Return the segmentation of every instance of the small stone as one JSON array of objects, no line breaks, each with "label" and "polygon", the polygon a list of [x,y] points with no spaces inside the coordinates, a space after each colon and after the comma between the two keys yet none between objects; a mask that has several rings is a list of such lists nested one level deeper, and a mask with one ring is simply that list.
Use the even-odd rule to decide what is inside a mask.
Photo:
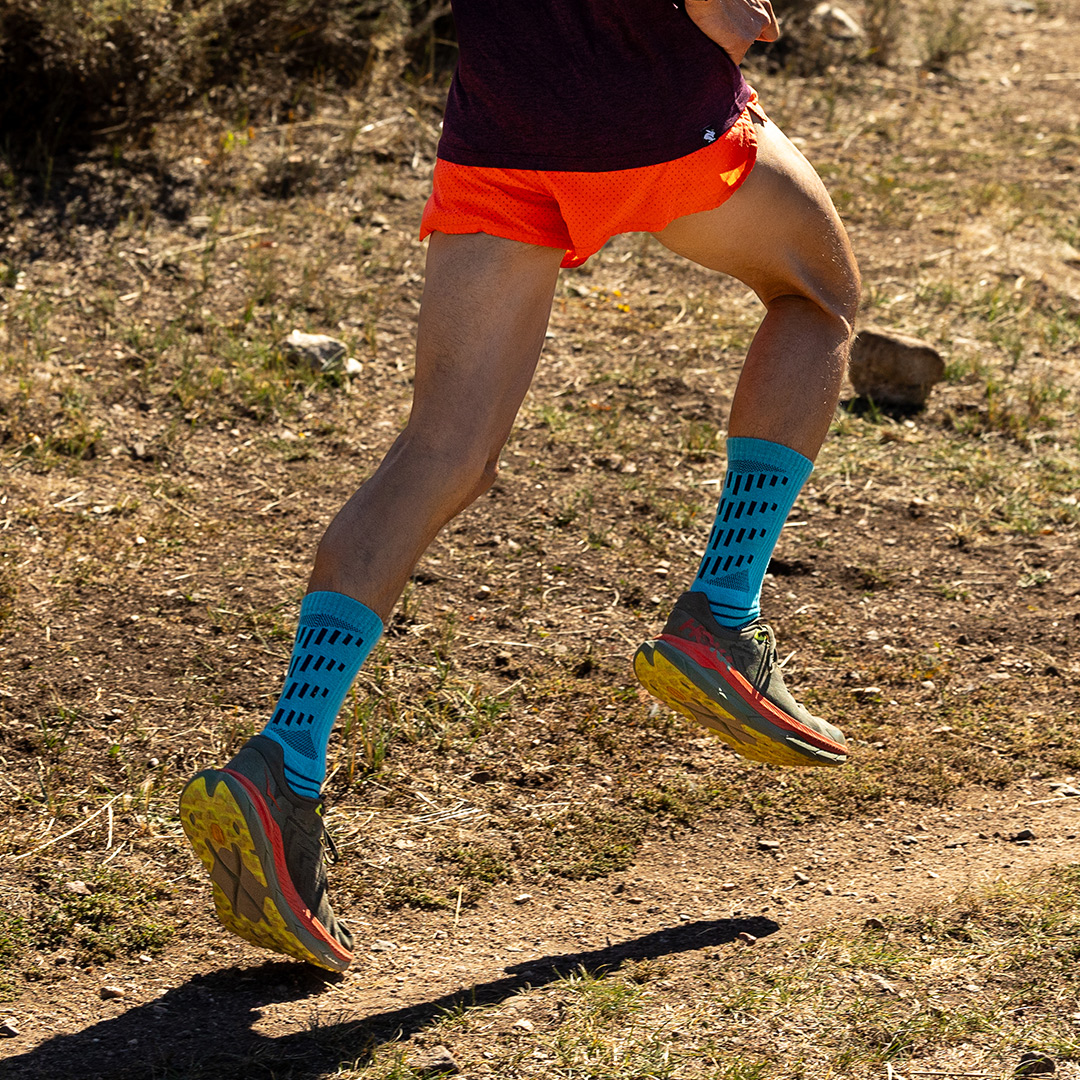
[{"label": "small stone", "polygon": [[630,904],[639,905],[644,902],[643,898],[634,896],[635,897],[627,897],[626,902]]},{"label": "small stone", "polygon": [[834,889],[831,885],[827,885],[823,890],[823,895],[832,896],[836,893]]},{"label": "small stone", "polygon": [[1011,842],[1019,843],[1032,841],[1036,839],[1036,834],[1030,829],[1023,829],[1018,832],[1009,838]]},{"label": "small stone", "polygon": [[345,343],[326,335],[307,334],[294,330],[279,345],[280,351],[291,361],[305,365],[318,371],[328,371],[342,368],[347,351]]},{"label": "small stone", "polygon": [[867,930],[885,930],[885,924],[880,918],[872,917],[865,920],[862,927]]},{"label": "small stone", "polygon": [[125,995],[125,991],[119,987],[111,985],[105,985],[100,988],[100,997],[104,1000],[122,999]]},{"label": "small stone", "polygon": [[513,898],[513,902],[520,905],[525,904],[532,900],[532,894],[524,893]]},{"label": "small stone", "polygon": [[522,1018],[513,1023],[513,1028],[519,1029],[528,1032],[534,1031],[535,1027],[532,1021],[526,1018]]},{"label": "small stone", "polygon": [[730,882],[726,882],[720,885],[720,889],[727,892],[734,891],[738,886],[734,883]]},{"label": "small stone", "polygon": [[932,387],[944,377],[945,366],[941,354],[929,343],[921,339],[876,327],[864,327],[856,336],[852,349],[848,373],[856,393],[861,397],[872,399],[876,404],[906,407],[924,407]]},{"label": "small stone", "polygon": [[799,884],[810,884],[811,880],[809,876],[799,871],[795,871],[793,876],[795,881]]},{"label": "small stone", "polygon": [[390,941],[381,939],[376,939],[370,946],[371,951],[376,952],[387,952],[395,950],[397,948],[396,944]]},{"label": "small stone", "polygon": [[757,843],[758,849],[764,851],[778,851],[782,845],[778,840],[759,839]]},{"label": "small stone", "polygon": [[1056,1071],[1056,1062],[1046,1054],[1035,1052],[1027,1052],[1022,1055],[1015,1071],[1016,1077],[1024,1077],[1042,1075],[1054,1075]]},{"label": "small stone", "polygon": [[744,931],[739,933],[737,936],[738,940],[742,941],[748,945],[754,945],[758,940],[756,936]]},{"label": "small stone", "polygon": [[13,1020],[7,1019],[0,1023],[0,1038],[13,1038],[18,1037],[21,1033]]},{"label": "small stone", "polygon": [[461,1072],[460,1066],[446,1047],[440,1045],[433,1048],[428,1057],[414,1066],[414,1071],[421,1076],[432,1076],[442,1074],[456,1074]]},{"label": "small stone", "polygon": [[72,881],[66,882],[64,887],[69,892],[78,895],[87,896],[92,895],[92,890],[84,881]]}]

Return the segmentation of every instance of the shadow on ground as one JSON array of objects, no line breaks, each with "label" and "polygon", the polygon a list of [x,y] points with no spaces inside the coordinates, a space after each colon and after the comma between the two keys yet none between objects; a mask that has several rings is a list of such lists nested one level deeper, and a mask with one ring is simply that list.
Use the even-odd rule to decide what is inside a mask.
[{"label": "shadow on ground", "polygon": [[540,957],[504,969],[507,976],[417,1004],[369,1016],[349,1015],[345,1001],[339,1021],[329,1024],[314,1015],[305,1031],[270,1037],[252,1031],[261,1007],[273,1001],[297,1001],[318,996],[342,980],[293,963],[272,962],[253,968],[234,968],[194,978],[157,999],[73,1034],[55,1036],[28,1052],[0,1063],[0,1077],[22,1080],[186,1080],[226,1076],[283,1080],[315,1080],[343,1063],[364,1062],[382,1042],[413,1036],[456,1007],[497,1003],[527,988],[548,984],[582,967],[592,975],[617,970],[627,961],[650,959],[731,943],[744,931],[759,938],[776,932],[777,924],[765,918],[689,922],[595,951]]}]

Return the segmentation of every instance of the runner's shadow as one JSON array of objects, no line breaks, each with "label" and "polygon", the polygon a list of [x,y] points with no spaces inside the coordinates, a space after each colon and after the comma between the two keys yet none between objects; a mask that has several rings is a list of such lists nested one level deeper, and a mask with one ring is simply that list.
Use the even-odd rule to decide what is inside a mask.
[{"label": "runner's shadow", "polygon": [[195,977],[155,1000],[71,1035],[58,1035],[30,1051],[0,1062],[0,1078],[10,1080],[208,1080],[222,1076],[284,1080],[315,1080],[342,1064],[368,1061],[378,1045],[389,1040],[410,1038],[454,1009],[504,1000],[527,988],[548,984],[580,969],[594,975],[618,970],[626,962],[657,958],[732,943],[743,932],[761,938],[777,931],[777,924],[765,918],[690,922],[596,950],[541,957],[505,968],[505,976],[418,1004],[368,1016],[351,1016],[343,1009],[340,1019],[331,1024],[313,1008],[308,1026],[301,1031],[272,1037],[252,1030],[264,1006],[315,997],[342,980],[299,964],[273,961],[254,968],[235,968]]}]

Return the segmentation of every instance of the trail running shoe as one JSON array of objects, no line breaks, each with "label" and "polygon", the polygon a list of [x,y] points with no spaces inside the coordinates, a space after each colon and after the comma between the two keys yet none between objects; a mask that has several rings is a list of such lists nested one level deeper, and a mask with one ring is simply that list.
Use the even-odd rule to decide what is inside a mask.
[{"label": "trail running shoe", "polygon": [[327,898],[327,880],[323,859],[323,844],[326,839],[332,856],[337,856],[323,826],[322,801],[294,794],[284,781],[282,748],[274,740],[256,734],[222,770],[208,769],[197,774],[185,787],[180,797],[181,826],[210,875],[218,920],[230,931],[257,945],[335,971],[344,971],[352,961],[353,937],[346,925],[334,916]]},{"label": "trail running shoe", "polygon": [[844,764],[848,754],[846,739],[838,729],[813,716],[792,697],[781,677],[773,631],[760,618],[739,631],[717,624],[704,593],[693,591],[682,594],[660,636],[639,646],[634,658],[634,673],[645,688],[665,705],[710,729],[735,752],[749,759],[780,765],[821,766]]}]

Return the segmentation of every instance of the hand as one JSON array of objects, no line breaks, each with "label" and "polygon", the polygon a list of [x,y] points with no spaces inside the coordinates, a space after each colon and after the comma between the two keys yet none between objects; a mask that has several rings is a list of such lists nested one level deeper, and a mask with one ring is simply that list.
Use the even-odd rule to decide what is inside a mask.
[{"label": "hand", "polygon": [[770,0],[685,0],[685,11],[702,32],[726,51],[736,65],[741,63],[751,44],[756,41],[776,41],[780,34],[779,26]]}]

